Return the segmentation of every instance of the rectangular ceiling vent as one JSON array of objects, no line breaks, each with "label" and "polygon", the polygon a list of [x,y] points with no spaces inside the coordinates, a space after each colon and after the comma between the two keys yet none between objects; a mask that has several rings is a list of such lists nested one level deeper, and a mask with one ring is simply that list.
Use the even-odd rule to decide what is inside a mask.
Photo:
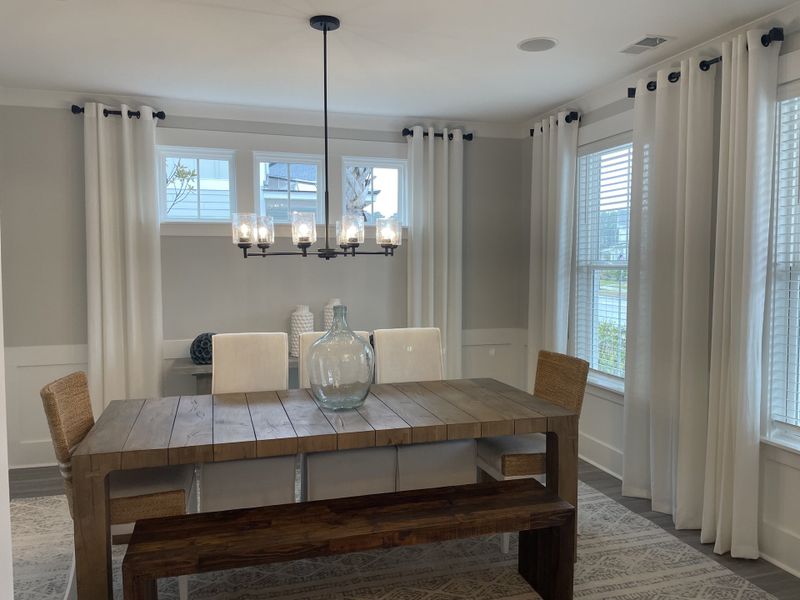
[{"label": "rectangular ceiling vent", "polygon": [[658,35],[648,35],[633,43],[621,51],[622,53],[633,54],[640,54],[646,51],[651,50],[670,40],[670,37]]}]

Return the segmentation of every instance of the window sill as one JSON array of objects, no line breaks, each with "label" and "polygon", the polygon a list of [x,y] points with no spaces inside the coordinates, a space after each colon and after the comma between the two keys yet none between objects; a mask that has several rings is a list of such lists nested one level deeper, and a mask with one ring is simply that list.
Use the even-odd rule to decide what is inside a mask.
[{"label": "window sill", "polygon": [[596,371],[590,369],[587,382],[593,387],[622,396],[624,393],[624,379]]},{"label": "window sill", "polygon": [[[231,222],[190,222],[172,221],[160,223],[160,235],[165,236],[180,237],[184,236],[193,237],[231,237]],[[275,238],[280,239],[288,239],[292,237],[290,224],[275,224]],[[375,240],[375,227],[368,225],[365,229],[365,240]],[[325,230],[324,226],[317,224],[317,240],[324,240]],[[408,228],[403,225],[403,242],[408,241]],[[330,232],[332,237],[334,232],[332,227]]]},{"label": "window sill", "polygon": [[775,448],[796,455],[800,461],[800,439],[793,436],[776,434],[774,434],[770,437],[761,437],[761,444]]}]

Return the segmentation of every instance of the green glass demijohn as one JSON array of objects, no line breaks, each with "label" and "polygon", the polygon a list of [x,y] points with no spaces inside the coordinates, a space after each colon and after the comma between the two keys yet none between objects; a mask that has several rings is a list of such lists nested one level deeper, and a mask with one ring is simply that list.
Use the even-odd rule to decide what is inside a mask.
[{"label": "green glass demijohn", "polygon": [[337,305],[333,307],[333,320],[331,328],[310,347],[307,359],[307,365],[312,393],[323,407],[338,410],[356,408],[362,405],[368,394],[373,377],[374,361],[374,352],[369,342],[353,332],[347,324],[346,315],[346,306]]}]

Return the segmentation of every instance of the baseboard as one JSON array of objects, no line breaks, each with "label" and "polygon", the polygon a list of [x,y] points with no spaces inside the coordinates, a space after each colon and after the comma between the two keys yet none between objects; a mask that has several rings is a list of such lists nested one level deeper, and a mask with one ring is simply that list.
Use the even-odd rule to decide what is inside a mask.
[{"label": "baseboard", "polygon": [[[760,556],[769,562],[800,578],[800,554],[798,550],[800,546],[800,535],[778,524],[762,519],[760,525],[759,545],[761,549]],[[764,543],[769,539],[769,544]]]},{"label": "baseboard", "polygon": [[762,552],[760,554],[760,558],[787,572],[795,577],[800,578],[800,570],[795,569],[776,559]]},{"label": "baseboard", "polygon": [[600,440],[582,432],[579,435],[579,456],[583,460],[612,476],[618,479],[622,478],[621,474],[623,455],[621,451]]}]

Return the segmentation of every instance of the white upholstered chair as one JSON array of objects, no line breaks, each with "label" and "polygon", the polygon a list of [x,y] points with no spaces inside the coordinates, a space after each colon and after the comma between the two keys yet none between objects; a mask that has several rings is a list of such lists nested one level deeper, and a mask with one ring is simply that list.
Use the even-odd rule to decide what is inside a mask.
[{"label": "white upholstered chair", "polygon": [[[414,381],[433,381],[443,379],[443,367],[440,332],[438,328],[403,328],[399,329],[381,329],[373,331],[376,359],[376,383],[392,383]],[[397,491],[476,483],[477,476],[475,439],[419,444],[397,447]]]},{"label": "white upholstered chair", "polygon": [[[302,496],[304,500],[317,500],[391,492],[395,491],[397,458],[395,447],[382,447],[318,453],[304,455],[303,484]],[[311,345],[326,332],[308,332],[300,335],[300,347],[298,361],[299,384],[302,389],[310,387],[307,359]],[[369,341],[369,333],[365,331],[354,331],[361,337]],[[336,418],[335,413],[329,413],[332,418]]]},{"label": "white upholstered chair", "polygon": [[[201,466],[199,482],[199,510],[206,512],[220,510],[290,503],[295,501],[296,456],[212,463],[206,463]],[[284,332],[270,333],[248,333],[218,334],[213,336],[212,394],[218,394],[285,390],[288,386],[288,338]]]}]

